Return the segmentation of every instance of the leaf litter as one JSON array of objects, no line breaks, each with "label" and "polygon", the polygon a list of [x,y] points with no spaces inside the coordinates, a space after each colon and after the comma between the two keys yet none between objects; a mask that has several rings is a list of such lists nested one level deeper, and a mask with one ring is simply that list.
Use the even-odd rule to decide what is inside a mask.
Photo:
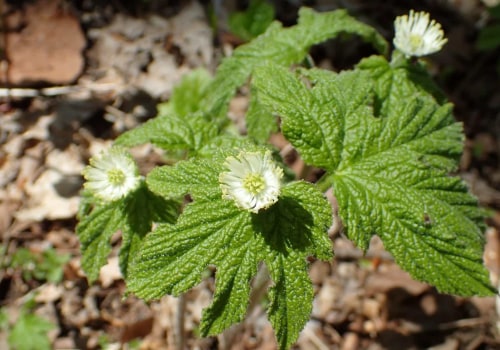
[{"label": "leaf litter", "polygon": [[[10,77],[9,84],[33,87],[74,84],[79,90],[66,90],[59,98],[35,97],[5,100],[0,128],[0,230],[2,241],[0,299],[12,325],[20,314],[19,309],[34,294],[34,312],[56,326],[48,335],[54,349],[80,348],[91,349],[121,344],[140,339],[140,349],[177,349],[181,343],[187,348],[214,349],[274,349],[275,341],[260,294],[256,292],[245,320],[217,337],[200,339],[197,335],[202,309],[210,303],[214,288],[214,280],[209,278],[180,298],[168,296],[149,304],[125,293],[125,285],[117,270],[117,248],[121,239],[119,234],[112,236],[114,254],[102,270],[96,283],[89,286],[81,269],[78,242],[74,234],[75,219],[82,180],[80,173],[89,157],[108,145],[121,132],[135,126],[154,115],[156,103],[169,97],[173,87],[184,74],[199,66],[213,69],[217,61],[217,48],[213,46],[212,33],[203,8],[196,1],[184,6],[173,17],[155,16],[134,17],[108,5],[105,10],[81,6],[77,17],[58,0],[37,1],[23,13],[22,20],[48,36],[55,28],[76,39],[73,46],[58,44],[51,46],[51,57],[29,51],[33,55],[24,56],[14,47],[5,46],[7,54],[15,50],[18,58],[10,62],[12,71],[26,75],[21,78]],[[396,265],[377,239],[372,240],[370,249],[365,255],[342,236],[340,226],[330,232],[335,244],[336,258],[330,263],[316,261],[311,264],[310,274],[316,295],[311,318],[294,348],[303,349],[416,349],[423,348],[458,349],[496,348],[499,343],[494,298],[459,298],[438,294],[432,287],[413,280]],[[491,272],[492,281],[498,283],[500,266],[499,251],[500,205],[498,200],[499,186],[500,129],[495,131],[471,129],[461,173],[481,202],[494,211],[486,237],[485,261]],[[24,279],[21,271],[9,267],[9,261],[17,250],[24,247],[33,252],[55,249],[58,254],[70,254],[71,258],[63,267],[61,283]],[[26,63],[38,61],[42,56],[47,63],[72,62],[71,75],[66,65],[55,65],[42,76],[21,67]],[[152,147],[144,147],[133,152],[144,163],[159,161]],[[239,95],[230,113],[238,123],[245,96]],[[459,118],[467,111],[481,112],[480,107],[460,102],[456,108]],[[39,23],[34,19],[50,17],[56,13],[61,16],[61,22]],[[301,167],[301,161],[297,156],[289,158],[291,167]],[[26,49],[39,47],[30,39],[25,39]],[[290,153],[287,141],[279,143],[283,153]],[[477,123],[470,117],[464,118],[466,128]],[[0,345],[5,344],[5,328],[0,334]],[[82,34],[90,44],[83,52]],[[85,70],[80,67],[84,59],[87,63]],[[37,17],[36,8],[45,11]],[[181,336],[179,321],[184,324]],[[178,310],[184,310],[181,319]]]}]

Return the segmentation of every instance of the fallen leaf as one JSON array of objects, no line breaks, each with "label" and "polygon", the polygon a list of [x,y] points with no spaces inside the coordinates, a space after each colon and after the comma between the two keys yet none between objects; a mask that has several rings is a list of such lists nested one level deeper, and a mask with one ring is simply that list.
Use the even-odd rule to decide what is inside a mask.
[{"label": "fallen leaf", "polygon": [[79,20],[66,9],[62,8],[62,0],[40,0],[31,3],[21,10],[14,11],[5,18],[5,24],[9,29],[5,34],[5,50],[9,61],[8,76],[8,83],[16,85],[31,85],[38,82],[46,82],[52,84],[68,84],[74,81],[81,74],[84,64],[82,52],[86,44],[85,37],[80,27]]}]

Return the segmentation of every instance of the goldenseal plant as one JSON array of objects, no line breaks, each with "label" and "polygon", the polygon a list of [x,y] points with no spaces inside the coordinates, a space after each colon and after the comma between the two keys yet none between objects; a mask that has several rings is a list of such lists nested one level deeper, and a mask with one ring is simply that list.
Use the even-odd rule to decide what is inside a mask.
[{"label": "goldenseal plant", "polygon": [[[464,141],[462,125],[454,120],[451,106],[417,58],[440,50],[446,40],[440,26],[428,14],[412,12],[395,20],[395,49],[390,60],[389,44],[375,29],[352,18],[343,10],[320,13],[304,7],[295,26],[285,28],[274,21],[265,33],[234,50],[233,55],[224,59],[213,77],[204,70],[192,71],[174,90],[170,100],[158,106],[159,115],[117,138],[109,156],[99,156],[84,172],[86,182],[77,229],[82,251],[82,266],[91,282],[96,279],[111,250],[109,239],[117,230],[121,231],[120,264],[129,292],[147,300],[160,298],[166,294],[179,295],[196,286],[207,276],[215,277],[213,301],[203,312],[200,328],[201,336],[215,335],[245,318],[255,275],[266,273],[271,281],[267,294],[267,314],[276,334],[278,348],[287,349],[295,342],[310,316],[314,294],[307,263],[313,259],[329,260],[333,256],[332,243],[327,234],[333,220],[342,220],[345,235],[365,251],[373,235],[378,235],[397,263],[416,279],[432,284],[442,292],[466,296],[495,294],[482,261],[484,213],[461,179],[451,175],[457,168]],[[342,33],[356,35],[372,45],[380,53],[363,59],[350,70],[334,72],[305,65],[310,47]],[[292,173],[269,140],[272,133],[281,133],[299,154],[307,169],[321,169],[322,177],[313,184]],[[140,177],[131,156],[113,149],[125,149],[149,142],[163,150],[168,161]],[[246,133],[239,135],[227,115],[229,104],[239,87],[249,84],[249,105],[246,115]],[[338,217],[333,217],[331,206],[323,194],[331,187],[338,203]]]}]

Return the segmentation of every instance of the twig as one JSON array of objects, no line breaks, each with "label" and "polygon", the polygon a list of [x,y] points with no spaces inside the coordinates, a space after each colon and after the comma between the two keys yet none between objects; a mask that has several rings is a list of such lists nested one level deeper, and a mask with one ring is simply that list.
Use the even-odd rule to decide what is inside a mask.
[{"label": "twig", "polygon": [[81,91],[102,92],[107,92],[112,91],[116,88],[116,84],[111,84],[108,83],[104,84],[93,84],[86,86],[77,85],[67,86],[57,86],[45,88],[38,89],[26,88],[0,88],[0,97],[7,98],[15,97],[20,98],[26,98],[42,96],[49,97],[64,95],[72,93]]}]

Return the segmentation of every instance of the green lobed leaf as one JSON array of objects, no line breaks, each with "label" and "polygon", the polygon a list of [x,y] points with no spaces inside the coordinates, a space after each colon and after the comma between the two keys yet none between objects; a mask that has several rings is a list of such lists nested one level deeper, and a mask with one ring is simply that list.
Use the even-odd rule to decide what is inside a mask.
[{"label": "green lobed leaf", "polygon": [[273,63],[286,66],[302,61],[306,56],[311,46],[332,38],[343,32],[356,34],[372,44],[381,52],[386,52],[388,47],[387,42],[375,29],[350,17],[344,9],[331,12],[319,13],[307,8],[302,8],[299,12],[298,24],[289,28],[284,28],[277,22],[273,22],[266,32],[247,44],[241,46],[236,49],[231,57],[225,59],[219,67],[215,77],[208,89],[207,102],[207,110],[211,110],[215,115],[219,115],[219,111],[225,107],[238,87],[242,86],[257,66]]},{"label": "green lobed leaf", "polygon": [[207,143],[218,134],[216,125],[207,121],[204,116],[197,114],[190,114],[185,116],[169,115],[158,117],[150,120],[138,127],[122,134],[115,140],[115,144],[128,147],[136,146],[140,144],[151,143],[165,150],[182,150],[195,152]]},{"label": "green lobed leaf", "polygon": [[159,298],[167,293],[177,295],[186,291],[201,281],[201,273],[211,264],[217,264],[225,258],[224,254],[237,248],[230,243],[236,241],[241,242],[246,240],[249,233],[245,228],[249,223],[249,215],[245,212],[239,211],[232,202],[220,200],[216,201],[206,201],[200,200],[189,204],[181,215],[176,225],[160,225],[146,238],[140,257],[132,268],[128,283],[129,289],[141,297],[146,299]]},{"label": "green lobed leaf", "polygon": [[[461,125],[453,120],[450,105],[440,106],[421,84],[410,81],[411,74],[405,73],[404,66],[391,67],[379,59],[380,67],[375,66],[376,59],[371,59],[372,68],[338,74],[313,71],[306,74],[314,86],[309,89],[297,76],[281,67],[269,65],[256,70],[253,83],[259,92],[261,100],[269,105],[283,117],[282,129],[285,135],[299,151],[307,163],[327,169],[326,183],[332,184],[339,204],[339,212],[349,237],[365,250],[372,236],[378,234],[397,262],[415,278],[431,283],[444,292],[466,295],[478,294],[486,295],[492,292],[487,272],[482,263],[482,212],[477,207],[477,201],[468,193],[465,185],[458,179],[448,176],[449,172],[455,170],[462,150],[463,134]],[[272,82],[264,78],[272,74],[277,78]]]},{"label": "green lobed leaf", "polygon": [[366,100],[370,98],[370,83],[368,75],[362,73],[338,75],[324,71],[315,70],[310,73],[310,78],[319,78],[321,74],[324,78],[322,83],[318,82],[311,90],[294,74],[287,69],[276,65],[260,66],[255,72],[252,83],[259,92],[261,102],[269,106],[282,117],[282,131],[285,136],[297,149],[300,153],[302,158],[309,164],[332,171],[336,168],[341,160],[341,154],[344,150],[342,142],[338,142],[344,138],[347,121],[352,121],[350,129],[356,129],[355,122],[365,122],[360,116],[370,115],[370,111],[366,104]]},{"label": "green lobed leaf", "polygon": [[[210,266],[216,266],[216,286],[213,303],[204,311],[200,328],[202,335],[219,333],[232,324],[242,320],[246,312],[250,290],[250,279],[256,274],[258,263],[264,260],[275,283],[270,293],[273,307],[269,310],[270,320],[276,328],[280,348],[284,349],[294,342],[309,317],[313,294],[307,271],[307,257],[313,255],[323,259],[331,258],[331,243],[326,233],[332,218],[329,204],[319,191],[309,184],[297,182],[285,186],[277,203],[267,210],[254,214],[239,209],[233,201],[222,199],[220,188],[216,197],[212,191],[205,192],[201,190],[200,176],[196,176],[194,169],[198,166],[199,174],[218,167],[198,160],[190,160],[151,174],[147,181],[152,190],[166,191],[170,187],[179,187],[179,194],[188,191],[196,199],[187,206],[175,225],[166,224],[160,225],[145,238],[139,257],[132,266],[127,287],[140,297],[148,299],[159,298],[166,294],[180,294],[200,283],[204,271]],[[218,170],[211,174],[205,185],[210,188],[218,188]],[[217,161],[220,167],[224,158]]]},{"label": "green lobed leaf", "polygon": [[276,333],[280,349],[287,349],[293,344],[309,319],[314,295],[311,282],[308,275],[306,257],[312,255],[325,260],[330,259],[332,255],[332,249],[331,242],[325,233],[331,223],[332,218],[330,206],[321,193],[309,183],[301,182],[294,182],[284,187],[280,199],[277,204],[254,221],[256,229],[261,232],[265,242],[261,259],[267,264],[272,279],[274,283],[269,292],[269,302],[268,313],[269,319]]}]

